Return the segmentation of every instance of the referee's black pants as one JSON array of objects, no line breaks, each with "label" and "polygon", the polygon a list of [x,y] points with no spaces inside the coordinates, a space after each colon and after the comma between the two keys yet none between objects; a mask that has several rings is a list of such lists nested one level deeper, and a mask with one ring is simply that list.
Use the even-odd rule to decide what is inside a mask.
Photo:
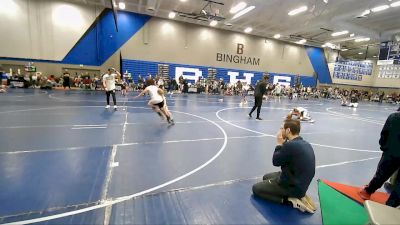
[{"label": "referee's black pants", "polygon": [[110,95],[112,95],[114,106],[116,105],[116,101],[115,90],[110,90],[112,91],[106,91],[106,95],[107,105],[110,105]]},{"label": "referee's black pants", "polygon": [[255,95],[255,102],[253,107],[250,113],[248,114],[251,115],[255,110],[256,108],[257,110],[257,118],[259,118],[262,104],[263,96],[261,95],[262,96]]},{"label": "referee's black pants", "polygon": [[[385,181],[387,181],[400,167],[400,157],[391,155],[384,152],[378,164],[377,170],[373,178],[365,189],[367,193],[371,194],[375,192],[377,189],[381,188]],[[389,206],[396,207],[400,205],[400,182],[396,182],[394,186],[390,196],[386,203]],[[399,180],[399,172],[396,179]]]}]

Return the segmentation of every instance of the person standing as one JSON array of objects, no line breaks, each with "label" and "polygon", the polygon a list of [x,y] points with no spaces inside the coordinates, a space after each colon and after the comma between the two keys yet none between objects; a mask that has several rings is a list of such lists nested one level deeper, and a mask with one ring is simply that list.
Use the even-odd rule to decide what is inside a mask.
[{"label": "person standing", "polygon": [[114,107],[114,110],[117,110],[117,106],[115,92],[115,86],[117,76],[121,78],[121,74],[113,68],[109,68],[107,73],[103,75],[103,79],[102,77],[104,87],[106,92],[106,96],[107,104],[105,108],[107,109],[110,108],[110,100],[109,102],[110,95],[112,95]]},{"label": "person standing", "polygon": [[383,91],[379,96],[379,102],[382,103],[385,96],[385,92]]},{"label": "person standing", "polygon": [[282,204],[289,205],[304,212],[314,213],[317,208],[312,200],[306,193],[311,182],[315,174],[315,156],[314,151],[311,145],[300,137],[300,121],[288,119],[284,121],[283,127],[279,131],[277,135],[277,145],[273,154],[272,162],[274,166],[281,167],[281,171],[267,174],[263,176],[263,181],[255,184],[252,188],[254,195],[267,200]]},{"label": "person standing", "polygon": [[[377,170],[374,176],[368,185],[361,189],[358,193],[361,198],[367,201],[373,193],[380,188],[381,188],[385,181],[387,181],[400,167],[400,108],[394,113],[390,114],[386,121],[382,130],[380,140],[379,139],[380,148],[383,152],[380,160],[378,164]],[[400,184],[398,181],[393,188],[388,200],[386,201],[386,205],[393,207],[398,207],[400,204]],[[396,179],[397,181],[399,177],[398,173]]]},{"label": "person standing", "polygon": [[70,79],[70,75],[68,71],[66,70],[63,75],[63,88],[65,89],[66,87],[70,88],[68,89],[71,90]]},{"label": "person standing", "polygon": [[252,117],[252,113],[257,109],[257,115],[256,119],[258,120],[262,120],[262,118],[260,118],[260,113],[263,99],[263,95],[266,93],[267,89],[267,84],[269,77],[268,75],[264,75],[263,80],[259,82],[256,86],[254,96],[255,98],[255,102],[253,107],[249,114],[248,114],[250,118]]},{"label": "person standing", "polygon": [[31,78],[31,86],[34,88],[36,88],[37,84],[38,76],[38,72],[37,72],[33,74]]}]

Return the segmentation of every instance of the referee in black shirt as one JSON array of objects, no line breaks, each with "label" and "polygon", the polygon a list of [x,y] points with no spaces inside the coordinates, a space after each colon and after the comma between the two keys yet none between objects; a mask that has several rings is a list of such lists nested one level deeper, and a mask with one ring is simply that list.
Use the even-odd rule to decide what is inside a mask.
[{"label": "referee in black shirt", "polygon": [[263,96],[266,93],[267,89],[267,83],[269,79],[269,75],[264,75],[263,80],[259,82],[256,86],[254,94],[255,100],[254,106],[253,107],[250,113],[248,114],[251,119],[252,115],[252,114],[255,110],[257,107],[257,115],[256,119],[258,120],[262,120],[262,118],[260,118],[260,112],[262,104]]}]

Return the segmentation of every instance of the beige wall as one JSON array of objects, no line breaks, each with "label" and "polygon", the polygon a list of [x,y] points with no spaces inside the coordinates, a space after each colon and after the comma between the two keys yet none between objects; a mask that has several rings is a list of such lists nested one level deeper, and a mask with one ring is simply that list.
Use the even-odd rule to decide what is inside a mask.
[{"label": "beige wall", "polygon": [[[120,61],[119,51],[117,51],[114,55],[109,58],[102,66],[89,66],[83,65],[83,67],[80,67],[80,65],[63,64],[55,63],[38,62],[34,62],[34,64],[37,68],[37,71],[40,72],[45,75],[51,75],[60,76],[62,73],[62,69],[65,68],[87,69],[94,70],[99,70],[102,74],[106,72],[109,67],[113,67],[117,69],[118,70],[120,70],[120,64],[119,59]],[[9,60],[0,60],[0,65],[3,65],[6,73],[10,72],[4,67],[9,67],[6,65],[21,65],[22,67],[28,64],[30,62],[25,61]],[[22,74],[26,73],[22,70],[21,71],[21,75]],[[18,71],[12,71],[16,73]]]},{"label": "beige wall", "polygon": [[334,50],[330,48],[325,48],[324,50],[326,59],[328,64],[331,63],[337,62],[336,61],[337,57],[339,56],[338,50]]},{"label": "beige wall", "polygon": [[103,9],[83,4],[82,5],[58,0],[0,0],[0,57],[27,58],[53,60],[62,60],[82,36]]},{"label": "beige wall", "polygon": [[378,76],[373,77],[375,78],[372,85],[375,87],[383,87],[396,88],[400,88],[400,79],[388,79],[378,78]]},{"label": "beige wall", "polygon": [[[266,71],[280,73],[299,74],[312,76],[314,72],[304,47],[249,35],[220,30],[208,27],[188,24],[170,20],[166,20],[158,18],[152,18],[144,27],[121,48],[123,59],[129,59],[166,62],[228,68],[258,71]],[[216,61],[216,54],[219,53],[231,54],[235,55],[238,43],[245,44],[244,56],[260,58],[260,65],[258,66]]]}]

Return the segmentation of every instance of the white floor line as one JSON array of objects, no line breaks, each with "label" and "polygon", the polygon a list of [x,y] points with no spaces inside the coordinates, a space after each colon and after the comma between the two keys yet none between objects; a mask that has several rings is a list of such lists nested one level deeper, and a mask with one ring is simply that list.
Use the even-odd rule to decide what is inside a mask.
[{"label": "white floor line", "polygon": [[[196,186],[179,188],[157,192],[146,195],[147,196],[154,195],[171,192],[182,192],[195,190],[202,189],[215,186],[227,185],[239,182],[246,181],[257,180],[261,180],[263,176],[264,175],[260,175],[260,176],[238,179],[227,180],[214,183]],[[368,161],[376,159],[378,159],[381,157],[372,157],[370,158],[362,159],[349,161],[345,161],[337,163],[328,164],[316,166],[316,169],[339,166],[357,163],[360,162]]]},{"label": "white floor line", "polygon": [[[106,181],[105,192],[103,196],[102,195],[102,200],[107,201],[109,185],[111,181],[113,173],[113,169],[118,165],[119,167],[119,162],[116,162],[115,159],[117,153],[118,147],[118,145],[114,145],[112,151],[110,164],[109,165],[108,178]],[[111,217],[112,209],[112,205],[108,205],[110,206],[105,207],[105,209],[103,225],[109,225]],[[125,142],[126,131],[127,125],[128,115],[128,111],[125,107],[125,117],[124,124],[122,130],[122,138],[121,143],[124,144]],[[124,110],[124,108],[126,104],[126,98],[122,106]]]},{"label": "white floor line", "polygon": [[[263,135],[267,137],[271,137],[276,138],[276,135],[268,134],[260,132],[246,128],[240,126],[232,123],[221,118],[219,114],[219,113],[223,111],[235,109],[239,108],[241,107],[236,107],[234,108],[225,108],[218,111],[216,113],[217,118],[232,126],[254,133],[261,135]],[[343,147],[334,146],[317,144],[317,143],[309,143],[312,145],[324,147],[338,149],[350,151],[365,152],[378,153],[382,153],[379,151],[359,149],[358,149]],[[266,108],[270,108],[268,107],[263,107]]]},{"label": "white floor line", "polygon": [[[18,150],[7,152],[0,152],[0,155],[5,154],[13,154],[34,153],[46,152],[67,151],[73,151],[92,148],[106,147],[108,146],[78,146],[76,147],[57,148],[47,149],[25,150]],[[160,144],[177,143],[194,142],[207,141],[220,140],[224,140],[223,136],[220,138],[207,138],[197,139],[175,140],[164,141],[144,142],[135,142],[120,144],[114,144],[118,146],[122,146],[142,145],[149,144]],[[255,138],[266,137],[263,135],[255,135],[251,136],[240,136],[228,137],[228,139],[240,139]]]},{"label": "white floor line", "polygon": [[[111,169],[109,169],[109,170],[106,177],[105,188],[104,186],[103,192],[101,196],[101,200],[104,201],[105,201],[106,197],[107,197],[108,189],[111,178]],[[113,147],[111,151],[110,158],[108,162],[108,167],[111,168],[114,162],[117,150],[117,145],[113,145]]]},{"label": "white floor line", "polygon": [[357,149],[344,147],[340,147],[328,145],[319,144],[315,143],[310,143],[311,145],[323,147],[338,149],[345,150],[353,151],[364,152],[379,153],[383,153],[380,151],[373,150]]},{"label": "white floor line", "polygon": [[348,130],[346,131],[334,131],[318,132],[301,132],[301,135],[315,135],[330,134],[336,133],[341,134],[346,134],[350,132],[356,132],[356,130]]},{"label": "white floor line", "polygon": [[[151,196],[165,193],[176,192],[183,192],[197,190],[216,186],[227,185],[239,182],[246,181],[257,180],[261,180],[263,175],[259,175],[261,176],[252,177],[248,178],[236,179],[222,181],[209,184],[202,185],[196,186],[186,187],[168,190],[157,192],[155,192],[143,195],[144,196]],[[340,166],[357,163],[360,162],[370,161],[371,160],[378,159],[381,157],[372,157],[370,158],[347,161],[336,163],[322,165],[316,166],[316,169],[319,169],[331,167]]]},{"label": "white floor line", "polygon": [[383,126],[384,122],[379,121],[375,120],[368,119],[359,117],[353,115],[349,115],[341,113],[332,110],[330,110],[334,108],[329,107],[331,108],[326,108],[326,111],[332,114],[333,115],[345,117],[345,118],[357,120],[374,124],[381,125]]},{"label": "white floor line", "polygon": [[336,163],[324,165],[317,166],[316,168],[320,169],[321,168],[331,167],[335,166],[339,166],[349,164],[360,162],[372,160],[376,159],[380,159],[382,157],[372,157],[370,158],[363,159],[357,160],[347,161]]},{"label": "white floor line", "polygon": [[220,149],[214,156],[204,163],[191,171],[180,176],[174,179],[159,185],[143,191],[134,194],[121,197],[117,198],[113,200],[107,200],[102,204],[68,212],[49,216],[32,219],[20,221],[9,223],[3,225],[16,225],[36,223],[42,222],[74,215],[102,208],[132,199],[139,196],[152,192],[172,184],[177,182],[191,175],[196,173],[206,167],[216,159],[223,153],[226,148],[228,138],[225,130],[218,124],[204,117],[189,113],[176,111],[172,112],[185,114],[187,115],[196,117],[208,121],[217,127],[222,133],[224,138],[224,142]]},{"label": "white floor line", "polygon": [[[75,127],[79,127],[83,126],[85,127],[94,126],[92,127],[99,126],[123,126],[125,123],[109,123],[109,124],[89,125],[46,125],[18,126],[0,126],[0,129],[19,129],[40,128],[56,128]],[[272,122],[277,120],[267,119],[260,121],[250,120],[246,119],[244,120],[228,120],[231,122],[258,122],[256,123],[263,122]],[[200,123],[198,124],[204,123],[208,123],[205,121],[198,121],[194,120],[192,121],[188,120],[190,121],[178,121],[174,123],[177,124],[195,124]],[[131,123],[126,123],[129,127],[131,125],[147,125],[150,123],[146,122],[133,122]],[[213,122],[220,123],[224,123],[223,121],[217,120],[212,120]],[[153,123],[157,123],[159,122],[155,122]]]},{"label": "white floor line", "polygon": [[[138,193],[133,194],[128,196],[124,196],[111,201],[107,201],[102,204],[77,210],[51,216],[22,221],[12,222],[14,223],[8,223],[8,225],[15,224],[27,224],[41,222],[64,217],[78,214],[112,205],[149,193],[176,182],[189,176],[197,172],[215,160],[225,149],[227,142],[227,135],[224,129],[216,123],[211,121],[206,118],[202,117],[193,114],[187,113],[183,113],[185,114],[192,115],[199,118],[202,118],[212,123],[220,129],[224,135],[224,144],[215,156],[202,165],[191,171],[183,175],[172,180],[157,186]],[[369,158],[367,159],[350,161],[332,164],[330,166],[343,165],[349,163],[353,163],[357,161],[364,161],[373,159],[375,158]],[[245,128],[239,126],[239,128],[244,129],[251,131],[255,133],[261,134],[261,136],[276,136],[274,135],[270,135],[255,131]],[[328,167],[328,165],[323,165],[324,167],[319,166],[321,168]]]},{"label": "white floor line", "polygon": [[[125,120],[123,124],[122,138],[122,142],[120,143],[124,144],[125,142],[126,131],[128,118],[128,110],[125,110]],[[125,107],[126,101],[124,101],[123,107]]]},{"label": "white floor line", "polygon": [[[112,176],[113,166],[115,163],[115,158],[117,151],[117,145],[114,145],[112,149],[112,150],[109,162],[108,163],[108,168],[109,168],[106,179],[105,186],[103,190],[103,193],[101,198],[102,202],[106,202],[107,200],[108,191]],[[108,225],[111,217],[112,207],[111,205],[110,205],[105,208],[105,213],[104,218],[103,225]]]},{"label": "white floor line", "polygon": [[75,127],[90,127],[103,126],[107,126],[107,124],[100,124],[86,125],[82,124],[80,125],[72,125]]},{"label": "white floor line", "polygon": [[[204,141],[223,140],[226,138],[222,137],[220,138],[210,138],[194,139],[178,140],[160,141],[162,142],[157,141],[151,142],[132,143],[116,144],[119,146],[127,146],[145,144],[161,144],[178,143],[195,142]],[[263,135],[257,135],[255,136],[245,136],[231,137],[227,137],[227,139],[240,139],[255,138],[266,137]]]},{"label": "white floor line", "polygon": [[108,127],[102,127],[98,126],[100,127],[74,127],[70,129],[75,130],[91,129],[105,129]]},{"label": "white floor line", "polygon": [[[55,97],[54,94],[49,94],[51,95],[48,95],[50,99],[56,99],[57,101],[68,102],[96,102],[105,103],[105,101],[99,100],[86,100],[72,99],[68,99],[68,96],[67,98]],[[130,100],[126,101],[127,102],[148,102],[143,100],[128,101]]]},{"label": "white floor line", "polygon": [[49,92],[46,91],[36,94],[19,95],[14,95],[16,96],[10,95],[6,96],[8,97],[17,97],[15,98],[29,97],[38,96],[45,95]]}]

